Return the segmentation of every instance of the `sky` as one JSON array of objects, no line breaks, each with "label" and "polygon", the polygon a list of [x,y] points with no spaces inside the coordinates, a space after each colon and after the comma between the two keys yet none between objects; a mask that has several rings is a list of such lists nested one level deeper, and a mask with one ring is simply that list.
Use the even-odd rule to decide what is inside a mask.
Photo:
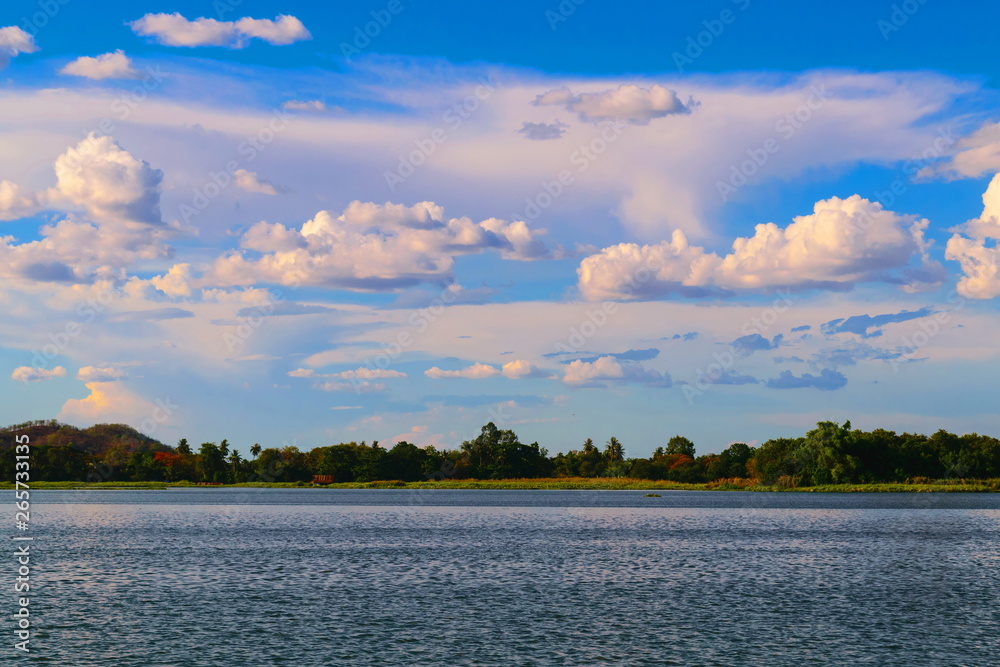
[{"label": "sky", "polygon": [[646,456],[676,433],[688,436],[701,454],[803,432],[822,419],[901,431],[1000,434],[995,402],[1000,284],[1000,82],[993,35],[1000,8],[986,3],[850,2],[822,5],[750,0],[686,3],[580,0],[479,4],[401,0],[323,4],[289,1],[103,2],[100,13],[78,0],[11,0],[0,11],[0,352],[3,423],[53,418],[73,425],[125,422],[166,443],[230,440],[234,447],[296,445],[302,450],[351,440],[455,448],[489,420],[557,453],[617,436],[630,456]]}]

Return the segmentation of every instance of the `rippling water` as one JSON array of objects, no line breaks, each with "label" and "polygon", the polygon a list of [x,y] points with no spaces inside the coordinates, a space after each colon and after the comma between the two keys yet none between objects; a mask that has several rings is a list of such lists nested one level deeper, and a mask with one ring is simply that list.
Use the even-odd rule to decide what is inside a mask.
[{"label": "rippling water", "polygon": [[995,665],[1000,663],[1000,496],[978,494],[792,494],[664,492],[661,498],[644,498],[643,492],[294,490],[193,489],[164,491],[40,492],[33,496],[33,613],[36,626],[32,657],[57,665],[611,665],[856,664],[889,665]]}]

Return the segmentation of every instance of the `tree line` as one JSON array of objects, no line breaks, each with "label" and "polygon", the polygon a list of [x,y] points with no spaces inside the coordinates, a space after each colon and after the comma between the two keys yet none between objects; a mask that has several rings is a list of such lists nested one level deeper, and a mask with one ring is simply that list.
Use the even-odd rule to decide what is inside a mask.
[{"label": "tree line", "polygon": [[587,438],[579,449],[551,455],[537,443],[523,444],[514,431],[501,429],[491,422],[483,426],[477,436],[448,451],[401,442],[385,448],[377,442],[348,442],[301,451],[297,446],[263,447],[257,442],[248,448],[246,457],[226,440],[193,446],[183,438],[172,448],[123,424],[102,424],[82,429],[52,421],[37,421],[0,428],[0,463],[5,479],[15,479],[14,435],[30,435],[32,481],[185,481],[216,484],[254,482],[311,482],[315,476],[330,476],[335,482],[412,481],[452,479],[500,479],[566,477],[624,477],[694,483],[741,479],[792,487],[842,483],[891,482],[950,478],[979,479],[1000,478],[1000,439],[976,434],[957,435],[941,430],[930,436],[879,429],[867,432],[824,421],[802,437],[770,439],[758,447],[736,442],[717,454],[697,455],[693,441],[676,434],[646,458],[628,458],[622,443],[613,436],[602,447]]}]

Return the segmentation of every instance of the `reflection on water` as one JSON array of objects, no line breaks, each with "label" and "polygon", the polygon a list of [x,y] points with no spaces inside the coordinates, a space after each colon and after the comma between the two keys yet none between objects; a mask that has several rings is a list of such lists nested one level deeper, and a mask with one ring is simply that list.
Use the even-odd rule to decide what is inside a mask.
[{"label": "reflection on water", "polygon": [[991,665],[1000,647],[1000,621],[995,610],[1000,583],[1000,497],[951,493],[929,499],[883,495],[688,493],[645,499],[640,492],[439,492],[192,489],[154,492],[55,492],[40,494],[35,505],[37,654],[58,665],[446,665],[759,664]]}]

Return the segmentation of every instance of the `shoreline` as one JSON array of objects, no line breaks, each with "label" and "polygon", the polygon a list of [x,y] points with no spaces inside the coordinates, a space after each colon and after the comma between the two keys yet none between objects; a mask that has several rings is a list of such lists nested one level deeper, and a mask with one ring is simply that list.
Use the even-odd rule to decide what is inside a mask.
[{"label": "shoreline", "polygon": [[[565,478],[561,479],[467,480],[410,482],[394,481],[379,481],[363,483],[335,483],[322,485],[300,482],[254,482],[219,485],[202,485],[186,482],[36,482],[31,485],[31,490],[143,490],[257,488],[280,489],[308,489],[441,490],[557,490],[672,491],[733,491],[799,493],[991,493],[1000,492],[1000,480],[961,480],[924,483],[863,483],[827,485],[807,487],[787,487],[770,485],[702,483],[691,484],[654,480]],[[0,489],[14,489],[14,483],[0,483]]]}]

